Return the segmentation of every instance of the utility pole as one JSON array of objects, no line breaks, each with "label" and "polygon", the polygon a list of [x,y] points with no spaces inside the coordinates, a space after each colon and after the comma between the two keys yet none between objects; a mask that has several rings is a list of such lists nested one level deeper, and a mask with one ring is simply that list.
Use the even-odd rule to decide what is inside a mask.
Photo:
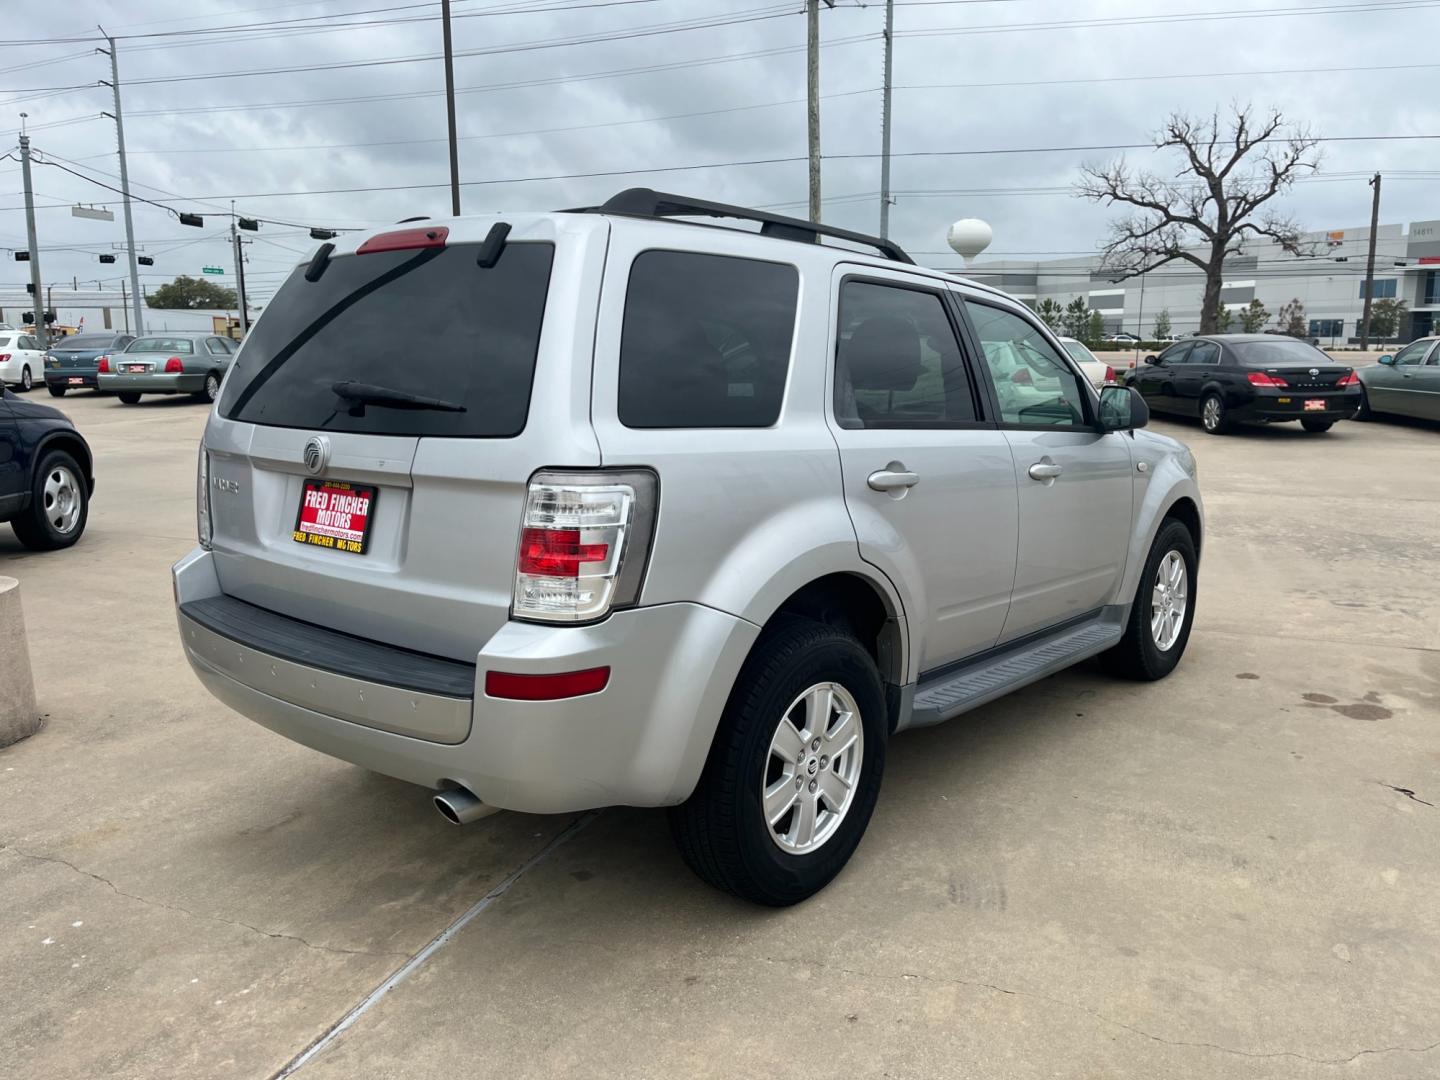
[{"label": "utility pole", "polygon": [[124,329],[127,334],[130,332],[130,311],[128,304],[126,293],[126,286],[123,277],[120,282],[120,290],[122,294],[122,311],[124,318]]},{"label": "utility pole", "polygon": [[[127,159],[125,148],[117,49],[114,38],[105,34],[109,46],[108,53],[111,61],[114,108],[113,118],[116,124],[117,140],[121,184],[132,301],[134,305],[134,322],[136,334],[144,334],[136,248],[135,244]],[[96,49],[105,54],[106,49]]]},{"label": "utility pole", "polygon": [[883,82],[882,99],[882,132],[880,234],[881,239],[889,239],[889,211],[892,200],[890,192],[892,75],[893,41],[893,0],[886,0],[886,13],[884,35]]},{"label": "utility pole", "polygon": [[[809,219],[817,223],[821,221],[821,176],[819,86],[819,0],[807,0],[807,101],[808,111]],[[835,0],[824,0],[827,7],[833,8]]]},{"label": "utility pole", "polygon": [[453,217],[461,214],[455,98],[453,67],[453,54],[451,20],[451,0],[441,0],[444,63],[449,149],[450,185]]},{"label": "utility pole", "polygon": [[245,279],[244,274],[242,243],[232,211],[231,231],[236,269],[238,300],[242,336],[248,334],[249,326]]},{"label": "utility pole", "polygon": [[28,135],[22,132],[19,139],[22,168],[29,262],[33,300],[38,310],[34,311],[36,331],[42,349],[48,349],[49,337],[44,321],[44,296],[41,286],[40,261],[36,229],[31,171],[30,144]]},{"label": "utility pole", "polygon": [[1360,347],[1362,351],[1368,350],[1373,297],[1375,260],[1382,176],[1378,171],[1369,182],[1373,189],[1372,214],[1369,240],[1364,299],[1360,337]]}]

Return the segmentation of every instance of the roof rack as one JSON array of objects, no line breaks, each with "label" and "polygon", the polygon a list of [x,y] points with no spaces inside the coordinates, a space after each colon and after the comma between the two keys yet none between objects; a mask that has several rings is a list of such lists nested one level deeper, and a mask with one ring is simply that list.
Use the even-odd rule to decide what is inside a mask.
[{"label": "roof rack", "polygon": [[888,240],[803,220],[727,204],[705,201],[643,188],[632,188],[618,193],[600,206],[583,208],[580,212],[613,214],[655,219],[686,216],[711,216],[759,222],[761,235],[809,243],[818,243],[821,235],[875,248],[886,258],[911,265],[915,262],[900,246]]}]

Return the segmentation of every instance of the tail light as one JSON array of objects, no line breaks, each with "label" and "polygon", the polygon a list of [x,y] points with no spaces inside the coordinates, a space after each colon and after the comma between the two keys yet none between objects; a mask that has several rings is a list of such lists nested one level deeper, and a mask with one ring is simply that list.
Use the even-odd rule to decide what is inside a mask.
[{"label": "tail light", "polygon": [[637,602],[653,533],[657,501],[657,480],[653,473],[640,470],[582,472],[539,472],[529,483],[517,557],[512,613],[515,618],[552,622],[585,622],[602,618],[613,609]]},{"label": "tail light", "polygon": [[97,359],[97,371],[100,373],[110,373],[110,359],[108,355],[100,355]]},{"label": "tail light", "polygon": [[1287,387],[1288,383],[1284,379],[1265,372],[1249,372],[1246,377],[1251,385],[1263,387]]},{"label": "tail light", "polygon": [[1116,381],[1116,373],[1114,369],[1107,365],[1105,369],[1104,378],[1104,383],[1112,383]]},{"label": "tail light", "polygon": [[1335,385],[1338,387],[1346,387],[1358,385],[1360,381],[1356,373],[1352,370],[1344,375]]},{"label": "tail light", "polygon": [[7,353],[0,353],[0,363],[6,362],[11,359],[11,354]]},{"label": "tail light", "polygon": [[208,494],[210,485],[208,452],[202,443],[197,464],[197,536],[199,545],[206,550],[210,550],[212,542],[212,524]]},{"label": "tail light", "polygon": [[168,374],[178,374],[183,373],[183,361],[178,357],[171,357],[166,361],[164,371]]}]

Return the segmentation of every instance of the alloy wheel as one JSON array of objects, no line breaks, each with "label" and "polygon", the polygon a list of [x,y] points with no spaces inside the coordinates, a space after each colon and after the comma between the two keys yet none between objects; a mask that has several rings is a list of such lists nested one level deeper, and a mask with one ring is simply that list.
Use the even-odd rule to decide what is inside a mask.
[{"label": "alloy wheel", "polygon": [[1211,396],[1204,402],[1202,417],[1205,428],[1211,432],[1219,428],[1222,416],[1222,405],[1218,397]]},{"label": "alloy wheel", "polygon": [[852,694],[837,682],[816,683],[797,696],[779,719],[763,769],[761,794],[763,814],[773,840],[786,854],[801,855],[816,851],[832,837],[854,802],[863,760],[864,736],[859,709]]},{"label": "alloy wheel", "polygon": [[1179,551],[1172,549],[1160,560],[1152,587],[1151,613],[1150,624],[1152,637],[1157,648],[1163,653],[1174,646],[1180,635],[1188,608],[1188,575],[1184,559]]}]

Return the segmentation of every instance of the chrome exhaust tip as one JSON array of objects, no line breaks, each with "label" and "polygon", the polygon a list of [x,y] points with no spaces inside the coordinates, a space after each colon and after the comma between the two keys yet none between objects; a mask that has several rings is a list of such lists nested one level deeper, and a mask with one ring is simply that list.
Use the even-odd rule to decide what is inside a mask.
[{"label": "chrome exhaust tip", "polygon": [[498,812],[499,808],[485,804],[477,797],[466,789],[457,787],[440,791],[433,796],[433,801],[437,809],[446,820],[455,825],[467,824]]}]

